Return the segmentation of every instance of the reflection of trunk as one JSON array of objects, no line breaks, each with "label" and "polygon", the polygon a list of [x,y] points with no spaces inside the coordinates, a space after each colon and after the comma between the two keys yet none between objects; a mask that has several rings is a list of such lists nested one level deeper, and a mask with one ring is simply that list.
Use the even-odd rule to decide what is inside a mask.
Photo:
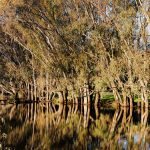
[{"label": "reflection of trunk", "polygon": [[127,120],[127,108],[125,106],[123,109],[123,116],[121,126],[121,131],[125,128]]},{"label": "reflection of trunk", "polygon": [[100,103],[100,92],[98,90],[97,93],[95,95],[95,104],[97,107]]},{"label": "reflection of trunk", "polygon": [[63,104],[59,103],[59,106],[57,112],[54,105],[53,107],[53,104],[50,106],[52,109],[51,119],[50,120],[52,119],[54,125],[58,125],[60,120],[61,120],[63,114],[64,106]]},{"label": "reflection of trunk", "polygon": [[99,113],[98,106],[96,104],[94,108],[95,108],[96,119],[99,119],[100,114]]},{"label": "reflection of trunk", "polygon": [[133,107],[130,107],[129,112],[130,110],[129,115],[127,119],[129,125],[130,121],[131,122],[133,114]]},{"label": "reflection of trunk", "polygon": [[49,108],[49,103],[46,102],[46,113],[45,117],[46,125],[46,131],[45,129],[46,133],[48,133],[48,129],[49,125],[48,126],[49,121],[48,120]]},{"label": "reflection of trunk", "polygon": [[[122,118],[122,123],[121,124],[120,132],[122,132],[125,131],[125,129],[131,124],[131,121],[132,121],[133,108],[126,108],[125,106],[123,110],[123,118]],[[130,114],[128,115],[128,114]],[[129,112],[129,113],[128,113]]]},{"label": "reflection of trunk", "polygon": [[[64,105],[61,103],[59,103],[59,107],[57,111],[56,113],[55,111],[54,117],[56,117],[54,121],[54,125],[59,125],[59,123],[61,120],[61,119],[64,114],[65,105]],[[65,111],[66,111],[66,110],[65,109]]]},{"label": "reflection of trunk", "polygon": [[65,121],[66,117],[66,113],[67,105],[64,105],[63,108],[62,117]]},{"label": "reflection of trunk", "polygon": [[74,114],[76,114],[78,110],[78,104],[76,104],[75,107]]},{"label": "reflection of trunk", "polygon": [[119,121],[123,111],[121,110],[123,109],[119,110],[121,109],[116,109],[115,114],[114,112],[114,117],[113,118],[111,127],[110,132],[110,136],[112,136],[112,134],[113,134],[118,123],[118,121]]},{"label": "reflection of trunk", "polygon": [[84,105],[84,128],[88,127],[88,125],[90,114],[90,106],[86,105]]},{"label": "reflection of trunk", "polygon": [[144,108],[140,108],[142,109],[141,112],[141,124],[144,126],[146,126],[148,119],[148,107]]},{"label": "reflection of trunk", "polygon": [[31,104],[32,108],[32,113],[33,117],[32,122],[33,120],[32,129],[32,146],[31,146],[33,150],[34,144],[35,130],[36,118],[36,114],[37,116],[36,111],[36,103],[32,103],[34,104]]},{"label": "reflection of trunk", "polygon": [[78,105],[78,97],[75,97],[75,104]]},{"label": "reflection of trunk", "polygon": [[72,106],[70,105],[68,105],[68,110],[69,108],[67,115],[66,123],[69,123],[71,117],[72,111]]},{"label": "reflection of trunk", "polygon": [[46,75],[45,81],[46,87],[46,100],[50,99],[49,98],[49,81],[48,83],[49,78],[49,74],[47,72]]},{"label": "reflection of trunk", "polygon": [[57,112],[56,113],[57,115],[61,115],[63,112],[64,107],[62,103],[59,103],[59,107]]}]

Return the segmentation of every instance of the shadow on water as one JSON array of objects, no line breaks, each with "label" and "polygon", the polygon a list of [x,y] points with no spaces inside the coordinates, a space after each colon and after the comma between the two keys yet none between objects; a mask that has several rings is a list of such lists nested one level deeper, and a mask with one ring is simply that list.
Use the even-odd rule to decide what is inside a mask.
[{"label": "shadow on water", "polygon": [[21,150],[28,150],[32,149],[41,150],[55,150],[60,149],[64,150],[71,149],[85,149],[89,150],[96,149],[125,149],[123,150],[132,149],[150,149],[150,127],[148,115],[149,114],[148,109],[140,109],[135,110],[127,108],[117,109],[106,109],[92,106],[82,105],[84,106],[72,105],[64,105],[60,104],[56,105],[52,103],[32,103],[30,104],[22,104],[16,105],[10,104],[4,105],[0,105],[0,149]]}]

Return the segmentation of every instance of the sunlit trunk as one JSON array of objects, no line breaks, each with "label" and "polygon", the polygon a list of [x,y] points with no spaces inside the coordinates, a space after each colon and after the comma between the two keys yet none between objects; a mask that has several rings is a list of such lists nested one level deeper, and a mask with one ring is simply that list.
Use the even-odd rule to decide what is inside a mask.
[{"label": "sunlit trunk", "polygon": [[1,100],[4,100],[4,92],[3,88],[1,88],[1,92],[0,97]]},{"label": "sunlit trunk", "polygon": [[88,103],[87,90],[86,86],[85,88],[84,86],[83,93],[84,101],[84,105],[87,105]]},{"label": "sunlit trunk", "polygon": [[30,100],[30,86],[28,82],[27,85],[27,100]]},{"label": "sunlit trunk", "polygon": [[30,100],[33,100],[33,96],[34,98],[33,93],[33,86],[31,82],[30,87]]},{"label": "sunlit trunk", "polygon": [[45,83],[46,87],[46,100],[50,99],[49,98],[49,75],[50,74],[46,73]]},{"label": "sunlit trunk", "polygon": [[112,78],[111,82],[111,86],[115,100],[116,104],[118,105],[122,105],[122,99],[119,92],[118,91],[117,87],[114,82]]},{"label": "sunlit trunk", "polygon": [[63,91],[59,91],[61,92],[58,92],[59,99],[59,103],[63,104],[64,102],[64,98]]},{"label": "sunlit trunk", "polygon": [[[81,107],[82,108],[82,106],[84,102],[82,101],[84,101],[84,97],[82,96],[84,96],[82,90],[82,88],[80,88],[80,95]],[[81,110],[82,110],[82,109],[81,109]]]},{"label": "sunlit trunk", "polygon": [[84,101],[84,105],[86,105],[90,104],[90,97],[89,86],[87,84],[83,89],[83,93]]},{"label": "sunlit trunk", "polygon": [[134,107],[133,106],[133,98],[131,94],[130,93],[129,98],[130,108]]},{"label": "sunlit trunk", "polygon": [[147,87],[147,82],[145,82],[141,79],[140,78],[141,90],[141,95],[142,103],[142,107],[144,107],[144,106],[148,108],[148,100]]},{"label": "sunlit trunk", "polygon": [[122,96],[123,102],[122,106],[126,107],[127,105],[128,107],[127,95],[127,91],[125,86],[121,80],[120,77],[117,77],[118,84],[121,89]]},{"label": "sunlit trunk", "polygon": [[[35,70],[32,63],[32,69],[33,69],[32,78],[33,79],[32,92],[33,93],[33,97],[32,100],[36,101],[36,90],[37,90],[36,79],[35,79]],[[33,63],[33,62],[32,62]]]}]

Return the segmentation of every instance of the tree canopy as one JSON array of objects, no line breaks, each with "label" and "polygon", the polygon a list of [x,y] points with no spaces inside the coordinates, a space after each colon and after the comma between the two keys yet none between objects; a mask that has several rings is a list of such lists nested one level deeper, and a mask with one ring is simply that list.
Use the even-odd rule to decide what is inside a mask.
[{"label": "tree canopy", "polygon": [[104,91],[108,89],[112,91],[116,100],[121,105],[132,105],[132,100],[134,96],[141,96],[144,102],[148,101],[150,79],[149,76],[150,70],[149,51],[149,28],[150,24],[149,19],[149,1],[147,0],[140,1],[136,0],[125,0],[121,1],[115,0],[106,1],[96,0],[81,1],[77,0],[38,0],[40,1],[32,0],[29,1],[25,0],[16,0],[12,1],[4,1],[0,3],[0,6],[3,7],[0,18],[0,64],[1,72],[0,85],[6,91],[12,94],[16,94],[21,88],[24,94],[30,99],[43,96],[46,94],[49,98],[49,93],[53,93],[55,91],[65,91],[66,88],[69,92],[71,97],[75,97],[84,94],[82,88],[86,85],[90,96],[90,91]]}]

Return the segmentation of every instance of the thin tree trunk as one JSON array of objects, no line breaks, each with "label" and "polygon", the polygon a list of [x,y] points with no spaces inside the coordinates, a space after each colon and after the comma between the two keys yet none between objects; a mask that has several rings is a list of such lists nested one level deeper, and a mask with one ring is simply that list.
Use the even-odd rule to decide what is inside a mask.
[{"label": "thin tree trunk", "polygon": [[4,100],[4,91],[2,87],[1,90],[1,100]]},{"label": "thin tree trunk", "polygon": [[95,92],[95,103],[94,101],[95,106],[99,106],[100,102],[100,92],[98,90],[96,94]]},{"label": "thin tree trunk", "polygon": [[122,100],[120,95],[114,82],[115,81],[111,81],[111,85],[114,97],[117,104],[118,106],[118,104],[121,105],[122,105]]},{"label": "thin tree trunk", "polygon": [[78,97],[75,97],[75,104],[78,105]]},{"label": "thin tree trunk", "polygon": [[59,91],[61,92],[58,92],[59,98],[59,103],[62,103],[63,104],[64,102],[64,98],[63,91]]},{"label": "thin tree trunk", "polygon": [[[145,83],[141,80],[143,79],[140,79],[141,89],[141,98],[143,102],[145,105],[145,107],[149,108],[148,107],[148,102],[147,89],[147,83]],[[143,108],[144,106],[144,105],[142,106]]]},{"label": "thin tree trunk", "polygon": [[27,100],[30,100],[30,86],[28,82],[27,85]]},{"label": "thin tree trunk", "polygon": [[47,71],[45,80],[46,88],[46,100],[50,99],[49,98],[49,85],[48,87],[49,81],[48,83],[49,75]]},{"label": "thin tree trunk", "polygon": [[30,94],[31,92],[30,96],[31,94],[31,98],[30,98],[33,102],[33,96],[34,98],[33,93],[33,86],[31,82]]},{"label": "thin tree trunk", "polygon": [[84,105],[86,105],[90,104],[90,98],[89,93],[89,89],[88,85],[85,85],[83,89],[83,93],[84,101]]},{"label": "thin tree trunk", "polygon": [[64,93],[63,91],[64,102],[67,104],[68,93],[68,89],[66,87]]}]

